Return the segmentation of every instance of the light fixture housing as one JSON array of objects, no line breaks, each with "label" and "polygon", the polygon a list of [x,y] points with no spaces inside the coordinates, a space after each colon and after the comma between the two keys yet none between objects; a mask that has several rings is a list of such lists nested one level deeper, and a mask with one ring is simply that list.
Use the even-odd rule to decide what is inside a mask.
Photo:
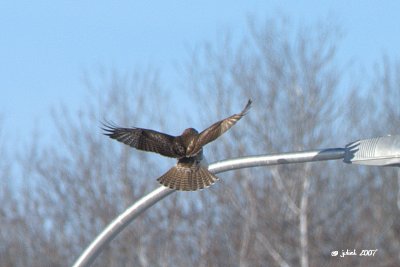
[{"label": "light fixture housing", "polygon": [[400,135],[387,136],[360,140],[348,144],[345,148],[345,156],[343,162],[351,164],[355,164],[375,166],[400,166]]}]

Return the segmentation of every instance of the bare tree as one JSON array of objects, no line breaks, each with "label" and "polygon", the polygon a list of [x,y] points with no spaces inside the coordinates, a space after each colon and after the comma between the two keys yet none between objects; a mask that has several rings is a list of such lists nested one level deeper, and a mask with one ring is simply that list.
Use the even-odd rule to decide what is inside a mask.
[{"label": "bare tree", "polygon": [[[239,102],[249,98],[255,99],[253,109],[248,117],[242,122],[241,129],[226,137],[223,145],[215,145],[209,154],[213,159],[258,153],[269,153],[344,145],[336,144],[337,140],[351,140],[363,131],[360,124],[353,124],[346,118],[354,118],[352,107],[346,100],[358,94],[355,90],[346,97],[341,96],[348,89],[341,79],[343,70],[339,68],[335,60],[338,34],[335,29],[321,25],[317,27],[302,27],[295,33],[287,22],[278,23],[269,19],[264,25],[251,20],[249,35],[236,44],[228,33],[217,48],[208,44],[201,50],[194,53],[187,68],[188,84],[201,95],[196,99],[203,99],[219,108],[218,114],[225,113]],[[331,251],[352,248],[359,249],[372,248],[370,240],[378,240],[379,235],[367,238],[362,234],[369,229],[383,229],[379,222],[365,218],[367,209],[372,200],[370,192],[374,192],[373,184],[377,180],[373,173],[368,171],[332,163],[320,163],[242,171],[225,176],[221,184],[225,188],[217,193],[218,204],[223,212],[219,215],[222,225],[217,232],[224,232],[228,237],[215,239],[213,244],[230,244],[224,255],[238,255],[227,264],[235,265],[238,261],[240,266],[270,264],[274,266],[318,266],[338,263],[337,258],[331,256]],[[347,259],[342,263],[384,265],[378,259],[353,258]],[[376,113],[364,107],[369,113],[364,113],[365,121],[371,121]],[[375,209],[382,211],[383,204]],[[208,247],[210,252],[216,247]]]},{"label": "bare tree", "polygon": [[[385,256],[385,260],[384,264],[388,266],[400,263],[400,257],[398,252],[400,248],[400,181],[400,173],[399,168],[389,168],[385,169],[377,169],[369,172],[370,180],[374,183],[369,192],[370,203],[365,209],[365,215],[372,222],[366,230],[375,233],[376,238],[368,241],[382,248],[382,252]],[[370,131],[374,132],[376,135],[399,134],[400,120],[400,108],[398,102],[400,95],[400,63],[385,56],[376,65],[369,92],[369,105],[376,108],[375,116],[370,120],[371,125],[376,125],[376,127],[368,127]]]},{"label": "bare tree", "polygon": [[[398,171],[360,168],[333,162],[247,169],[219,175],[221,181],[208,189],[192,193],[178,192],[157,205],[140,217],[111,243],[95,262],[95,266],[330,266],[343,265],[392,266],[398,264],[400,195]],[[218,46],[209,44],[197,50],[184,70],[184,83],[191,108],[187,118],[195,128],[202,129],[238,110],[250,97],[254,101],[252,109],[231,131],[204,149],[208,161],[254,154],[302,150],[345,145],[336,141],[351,141],[359,137],[371,137],[381,133],[396,132],[398,121],[399,67],[386,59],[380,64],[368,88],[352,84],[353,90],[345,97],[341,96],[348,88],[342,79],[344,70],[338,67],[336,53],[339,34],[336,29],[323,25],[295,28],[285,20],[268,20],[264,22],[250,20],[247,34],[241,37],[225,34]],[[0,263],[6,266],[63,266],[71,264],[83,250],[108,223],[137,199],[159,185],[154,179],[176,162],[150,154],[138,152],[103,136],[100,128],[102,120],[111,120],[122,126],[139,126],[179,134],[186,124],[186,118],[175,120],[176,103],[168,98],[156,71],[148,70],[125,75],[103,72],[100,80],[87,77],[88,95],[82,108],[75,112],[68,108],[67,103],[53,110],[54,126],[58,132],[52,142],[44,144],[34,142],[19,153],[20,176],[8,170],[6,161],[0,161],[1,199]],[[345,249],[379,249],[376,257],[333,257],[330,252]],[[21,187],[15,191],[4,183],[10,175],[20,178]],[[36,141],[45,129],[38,129]],[[377,126],[374,130],[367,127],[372,123]],[[364,104],[375,95],[367,108]]]},{"label": "bare tree", "polygon": [[[14,213],[12,202],[13,195],[11,190],[9,181],[10,177],[10,170],[8,166],[9,164],[10,157],[9,157],[4,144],[4,133],[2,125],[3,123],[3,118],[4,117],[0,116],[0,179],[0,222],[3,226],[9,221],[13,219]],[[12,255],[15,255],[16,245],[17,242],[13,242],[12,236],[10,236],[10,231],[9,231],[3,227],[0,230],[0,262],[4,264],[12,265]]]},{"label": "bare tree", "polygon": [[[51,266],[71,264],[102,229],[119,213],[130,205],[138,198],[159,184],[153,179],[148,179],[156,176],[165,163],[147,154],[133,152],[131,148],[122,146],[101,134],[101,120],[113,120],[120,125],[136,125],[165,127],[165,105],[168,101],[160,88],[157,71],[147,71],[130,75],[104,74],[104,80],[96,83],[90,78],[86,80],[89,89],[86,104],[75,115],[64,105],[53,111],[53,116],[58,135],[53,143],[38,149],[33,143],[31,151],[20,156],[22,165],[27,172],[23,176],[28,177],[22,205],[26,218],[27,227],[30,233],[38,233],[38,238],[29,238],[28,253],[46,256],[29,259],[29,266]],[[118,266],[122,263],[146,266],[151,262],[149,247],[157,240],[151,240],[152,232],[162,231],[166,225],[156,223],[160,220],[157,213],[149,217],[144,217],[115,240],[110,248],[103,253],[97,263],[103,266]]]}]

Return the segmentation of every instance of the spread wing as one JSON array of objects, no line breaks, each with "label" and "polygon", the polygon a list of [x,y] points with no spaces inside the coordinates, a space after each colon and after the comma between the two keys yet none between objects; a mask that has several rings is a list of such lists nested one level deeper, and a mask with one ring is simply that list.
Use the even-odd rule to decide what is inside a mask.
[{"label": "spread wing", "polygon": [[148,129],[136,128],[123,128],[117,127],[113,125],[107,124],[103,124],[103,128],[104,134],[123,143],[140,150],[154,152],[169,157],[178,158],[182,157],[185,153],[185,149],[182,145],[177,142],[175,137],[173,136]]},{"label": "spread wing", "polygon": [[192,155],[196,154],[203,146],[215,140],[216,139],[228,130],[235,124],[247,113],[251,106],[252,101],[249,99],[245,107],[239,114],[235,114],[229,117],[215,123],[200,133],[196,141],[192,145],[187,148],[187,154]]}]

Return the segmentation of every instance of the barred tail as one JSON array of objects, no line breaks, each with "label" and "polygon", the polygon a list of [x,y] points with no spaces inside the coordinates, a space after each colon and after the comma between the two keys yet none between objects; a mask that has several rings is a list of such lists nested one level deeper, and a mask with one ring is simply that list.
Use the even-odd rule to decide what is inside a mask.
[{"label": "barred tail", "polygon": [[191,168],[183,167],[178,165],[173,167],[163,175],[157,179],[161,184],[172,189],[184,191],[194,191],[200,189],[206,188],[215,183],[218,179],[218,177],[211,173],[204,167],[200,165],[196,166],[196,168]]}]

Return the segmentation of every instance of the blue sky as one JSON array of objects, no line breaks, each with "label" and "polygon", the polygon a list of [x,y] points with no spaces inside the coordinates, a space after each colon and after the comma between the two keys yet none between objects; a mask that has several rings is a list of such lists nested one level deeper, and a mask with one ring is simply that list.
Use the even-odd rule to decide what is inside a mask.
[{"label": "blue sky", "polygon": [[6,119],[3,123],[5,135],[14,139],[24,138],[36,124],[43,126],[49,122],[49,109],[61,102],[65,103],[73,109],[81,105],[85,95],[82,79],[85,72],[94,73],[101,67],[124,72],[143,66],[152,66],[158,68],[172,89],[177,85],[176,65],[187,59],[189,47],[193,47],[205,41],[214,42],[219,32],[230,29],[234,32],[242,32],[246,30],[246,19],[248,15],[255,15],[260,19],[273,17],[281,14],[287,17],[295,24],[311,24],[328,20],[342,29],[344,37],[340,45],[340,60],[346,61],[351,60],[359,67],[372,68],[373,63],[378,61],[384,53],[395,59],[399,59],[400,37],[400,1],[268,1],[212,1],[208,0],[198,1],[71,1],[35,1],[1,0],[0,6],[0,113]]}]

